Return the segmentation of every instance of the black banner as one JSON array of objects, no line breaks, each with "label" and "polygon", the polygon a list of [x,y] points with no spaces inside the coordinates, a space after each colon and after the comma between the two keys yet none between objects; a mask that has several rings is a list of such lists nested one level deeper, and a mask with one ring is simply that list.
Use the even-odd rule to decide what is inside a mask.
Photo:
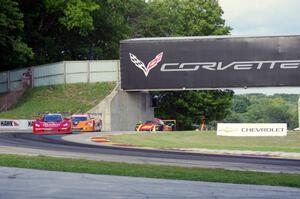
[{"label": "black banner", "polygon": [[121,42],[121,88],[125,90],[146,90],[189,89],[222,88],[247,87],[294,86],[300,86],[300,36],[273,36],[271,37],[199,37],[165,38],[139,39],[125,40]]}]

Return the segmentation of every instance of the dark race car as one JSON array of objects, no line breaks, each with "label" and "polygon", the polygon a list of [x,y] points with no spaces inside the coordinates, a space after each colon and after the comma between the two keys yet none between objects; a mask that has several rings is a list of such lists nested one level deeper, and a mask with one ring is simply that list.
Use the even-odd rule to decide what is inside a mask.
[{"label": "dark race car", "polygon": [[44,115],[43,115],[42,119],[38,119],[34,121],[33,120],[32,126],[33,124],[33,133],[36,134],[68,134],[72,133],[72,131],[71,127],[72,127],[70,119],[64,119],[62,115],[60,114],[46,114]]}]

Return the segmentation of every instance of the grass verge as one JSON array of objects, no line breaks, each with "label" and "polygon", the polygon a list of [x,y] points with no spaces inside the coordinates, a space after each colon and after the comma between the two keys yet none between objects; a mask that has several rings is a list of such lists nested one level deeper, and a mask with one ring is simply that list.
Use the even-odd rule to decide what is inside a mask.
[{"label": "grass verge", "polygon": [[111,92],[115,85],[112,81],[111,83],[84,83],[72,84],[49,86],[39,87],[28,90],[16,105],[9,111],[0,113],[0,118],[15,119],[30,119],[39,112],[83,112],[87,111],[91,108],[96,105],[105,97]]},{"label": "grass verge", "polygon": [[94,161],[73,159],[59,158],[40,156],[21,156],[17,155],[1,154],[0,157],[0,166],[36,169],[45,170],[71,172],[81,173],[100,174],[126,176],[155,178],[170,179],[187,180],[198,181],[217,182],[241,184],[270,185],[277,186],[300,187],[300,175],[293,174],[273,173],[252,172],[234,171],[219,169],[190,168],[171,166],[163,166],[144,164],[136,164],[118,163]]},{"label": "grass verge", "polygon": [[296,152],[300,153],[300,132],[289,132],[288,136],[282,137],[235,137],[217,136],[215,132],[203,132],[187,131],[185,132],[159,133],[145,133],[133,134],[115,135],[110,138],[112,142],[114,142],[139,146],[158,148],[198,148],[213,149],[236,150],[266,151],[292,152]]}]

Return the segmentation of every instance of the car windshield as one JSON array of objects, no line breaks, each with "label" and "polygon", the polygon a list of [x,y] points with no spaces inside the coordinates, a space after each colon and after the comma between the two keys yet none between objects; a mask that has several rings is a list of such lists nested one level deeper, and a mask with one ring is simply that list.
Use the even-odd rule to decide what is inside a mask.
[{"label": "car windshield", "polygon": [[72,122],[77,122],[84,121],[88,120],[88,118],[84,116],[80,117],[72,117]]},{"label": "car windshield", "polygon": [[62,122],[62,120],[63,120],[61,115],[45,115],[44,118],[44,122]]},{"label": "car windshield", "polygon": [[156,124],[158,122],[154,121],[146,121],[145,124]]}]

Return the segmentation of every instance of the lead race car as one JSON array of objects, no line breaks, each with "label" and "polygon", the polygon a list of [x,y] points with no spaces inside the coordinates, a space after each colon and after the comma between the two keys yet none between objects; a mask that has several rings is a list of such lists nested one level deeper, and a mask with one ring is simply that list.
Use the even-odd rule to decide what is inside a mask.
[{"label": "lead race car", "polygon": [[68,134],[72,133],[71,124],[71,120],[69,119],[64,119],[64,117],[60,114],[44,114],[42,117],[42,119],[38,119],[32,122],[33,129],[33,133],[36,134]]},{"label": "lead race car", "polygon": [[[73,131],[89,132],[96,131],[101,131],[102,127],[102,121],[99,116],[102,114],[76,114],[71,116],[72,123],[72,127]],[[96,115],[97,116],[96,118],[92,118],[92,115]]]}]

